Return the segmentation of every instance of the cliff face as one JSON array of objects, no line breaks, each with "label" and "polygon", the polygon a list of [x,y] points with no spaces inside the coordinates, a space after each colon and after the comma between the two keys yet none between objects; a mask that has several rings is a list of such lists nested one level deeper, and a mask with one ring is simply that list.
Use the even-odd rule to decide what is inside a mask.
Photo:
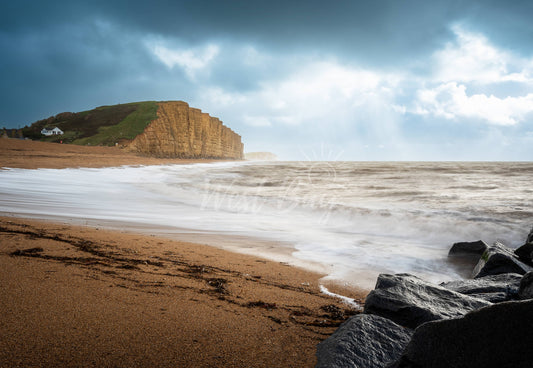
[{"label": "cliff face", "polygon": [[243,146],[240,136],[224,125],[219,119],[212,117],[198,109],[190,108],[187,103],[179,101],[158,102],[157,119],[151,122],[142,133],[132,140],[128,147],[129,150],[149,155],[160,157],[193,158],[243,159]]}]

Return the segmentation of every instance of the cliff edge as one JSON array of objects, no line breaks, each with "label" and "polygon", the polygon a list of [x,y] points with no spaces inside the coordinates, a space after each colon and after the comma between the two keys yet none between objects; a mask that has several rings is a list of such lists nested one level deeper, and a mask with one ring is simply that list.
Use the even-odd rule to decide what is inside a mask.
[{"label": "cliff edge", "polygon": [[240,136],[224,125],[218,118],[212,117],[198,109],[192,108],[186,103],[181,101],[168,101],[166,102],[158,102],[157,118],[148,125],[141,134],[137,135],[127,146],[127,150],[150,156],[180,158],[206,158],[229,159],[243,159],[243,153],[244,147]]}]

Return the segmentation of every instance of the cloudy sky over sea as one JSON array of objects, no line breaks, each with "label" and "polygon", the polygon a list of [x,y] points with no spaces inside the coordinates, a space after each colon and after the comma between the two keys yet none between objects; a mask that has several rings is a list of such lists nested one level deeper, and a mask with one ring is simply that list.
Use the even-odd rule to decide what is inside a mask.
[{"label": "cloudy sky over sea", "polygon": [[19,127],[63,111],[81,111],[104,105],[146,100],[182,100],[215,116],[243,136],[246,151],[271,151],[286,159],[397,160],[533,160],[533,5],[532,1],[333,1],[202,1],[18,1],[1,1],[0,22],[0,126]]}]

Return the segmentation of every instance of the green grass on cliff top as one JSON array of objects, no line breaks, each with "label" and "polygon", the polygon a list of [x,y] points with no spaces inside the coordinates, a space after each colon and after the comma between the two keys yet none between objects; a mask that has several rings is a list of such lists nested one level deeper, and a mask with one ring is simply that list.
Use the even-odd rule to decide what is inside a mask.
[{"label": "green grass on cliff top", "polygon": [[[62,113],[52,117],[35,122],[31,126],[23,128],[24,136],[35,140],[70,143],[80,145],[97,145],[112,146],[124,139],[131,140],[144,131],[151,121],[156,120],[158,106],[156,101],[148,101],[108,106],[103,106],[90,110],[77,113]],[[63,131],[64,135],[46,137],[39,132],[45,127],[52,128],[56,126]]]}]

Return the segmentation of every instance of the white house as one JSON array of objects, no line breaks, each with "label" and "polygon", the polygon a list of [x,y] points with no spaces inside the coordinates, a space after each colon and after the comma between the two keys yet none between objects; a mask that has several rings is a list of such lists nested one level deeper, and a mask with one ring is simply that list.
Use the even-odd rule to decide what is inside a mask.
[{"label": "white house", "polygon": [[46,127],[41,130],[41,134],[46,135],[44,136],[58,135],[62,135],[65,133],[59,129],[60,128],[54,127],[53,129],[47,128]]}]

